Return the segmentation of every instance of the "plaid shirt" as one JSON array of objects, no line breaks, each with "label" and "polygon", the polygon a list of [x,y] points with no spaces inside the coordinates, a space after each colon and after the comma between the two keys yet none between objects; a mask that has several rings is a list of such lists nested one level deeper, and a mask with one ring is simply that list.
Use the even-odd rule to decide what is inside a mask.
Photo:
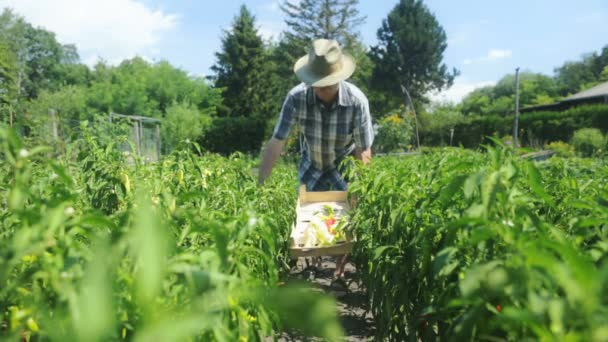
[{"label": "plaid shirt", "polygon": [[279,119],[274,130],[273,137],[279,140],[285,140],[295,123],[299,126],[302,151],[302,157],[298,171],[298,177],[301,183],[306,185],[308,191],[340,190],[345,191],[348,185],[341,176],[337,168],[342,160],[353,152],[355,147],[365,150],[372,146],[374,136],[367,97],[354,85],[344,81],[339,84],[338,100],[329,108],[322,104],[316,97],[312,88],[303,83],[293,88],[287,96],[283,105]]}]

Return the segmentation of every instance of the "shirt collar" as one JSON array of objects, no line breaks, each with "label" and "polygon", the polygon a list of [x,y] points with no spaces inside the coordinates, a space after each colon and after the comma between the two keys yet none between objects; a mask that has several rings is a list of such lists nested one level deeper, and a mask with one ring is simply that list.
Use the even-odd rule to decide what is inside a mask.
[{"label": "shirt collar", "polygon": [[[345,107],[353,105],[354,103],[353,97],[348,88],[346,82],[342,81],[339,83],[338,102],[339,105]],[[316,97],[313,88],[309,86],[309,90],[308,103],[311,104],[316,104]]]}]

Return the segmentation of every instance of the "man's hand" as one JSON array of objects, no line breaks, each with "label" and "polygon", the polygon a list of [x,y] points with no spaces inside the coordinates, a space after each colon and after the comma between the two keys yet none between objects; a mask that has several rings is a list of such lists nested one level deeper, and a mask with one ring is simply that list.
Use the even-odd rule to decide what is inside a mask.
[{"label": "man's hand", "polygon": [[282,151],[285,144],[285,140],[280,140],[272,138],[266,145],[263,151],[262,157],[262,161],[259,170],[259,174],[258,181],[260,185],[263,185],[265,181],[270,175],[274,166]]},{"label": "man's hand", "polygon": [[355,159],[360,160],[362,161],[364,165],[366,165],[371,161],[372,157],[372,153],[371,148],[369,148],[365,150],[363,150],[359,148],[355,148],[355,150],[353,154],[355,158]]}]

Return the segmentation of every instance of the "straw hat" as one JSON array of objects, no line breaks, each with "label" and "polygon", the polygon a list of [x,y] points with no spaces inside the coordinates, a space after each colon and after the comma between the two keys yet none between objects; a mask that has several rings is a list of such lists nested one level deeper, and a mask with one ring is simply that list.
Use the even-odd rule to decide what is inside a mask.
[{"label": "straw hat", "polygon": [[300,80],[308,85],[315,87],[323,87],[333,85],[349,78],[354,72],[356,65],[354,60],[350,55],[343,53],[337,41],[324,39],[317,39],[312,42],[308,55],[302,57],[294,64],[294,72]]}]

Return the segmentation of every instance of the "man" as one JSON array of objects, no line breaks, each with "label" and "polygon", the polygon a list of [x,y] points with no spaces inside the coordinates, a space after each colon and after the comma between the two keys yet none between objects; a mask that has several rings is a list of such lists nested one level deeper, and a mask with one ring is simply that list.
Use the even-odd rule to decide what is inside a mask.
[{"label": "man", "polygon": [[301,133],[302,158],[298,170],[298,177],[301,184],[305,184],[308,191],[347,190],[347,182],[340,173],[339,168],[340,162],[348,156],[352,155],[366,164],[371,160],[371,148],[374,136],[367,97],[355,86],[345,81],[352,75],[355,69],[355,63],[352,57],[342,52],[338,43],[334,40],[318,39],[313,42],[308,55],[299,59],[294,66],[294,72],[303,83],[293,88],[288,94],[283,105],[280,116],[272,137],[265,147],[259,172],[259,181],[262,185],[270,174],[285,145],[285,141],[294,125],[299,125]]},{"label": "man", "polygon": [[[297,61],[294,67],[294,72],[303,83],[293,88],[288,94],[283,104],[280,116],[272,137],[265,147],[259,172],[259,181],[261,185],[270,175],[272,170],[285,145],[285,141],[294,125],[300,125],[302,156],[298,170],[298,180],[310,191],[347,190],[347,181],[339,171],[341,160],[351,155],[367,164],[372,158],[371,148],[374,136],[367,97],[355,86],[345,81],[352,75],[355,69],[355,63],[352,57],[342,52],[338,43],[334,40],[318,39],[313,42],[308,54]],[[343,275],[346,256],[337,264],[335,276],[340,279]]]}]

